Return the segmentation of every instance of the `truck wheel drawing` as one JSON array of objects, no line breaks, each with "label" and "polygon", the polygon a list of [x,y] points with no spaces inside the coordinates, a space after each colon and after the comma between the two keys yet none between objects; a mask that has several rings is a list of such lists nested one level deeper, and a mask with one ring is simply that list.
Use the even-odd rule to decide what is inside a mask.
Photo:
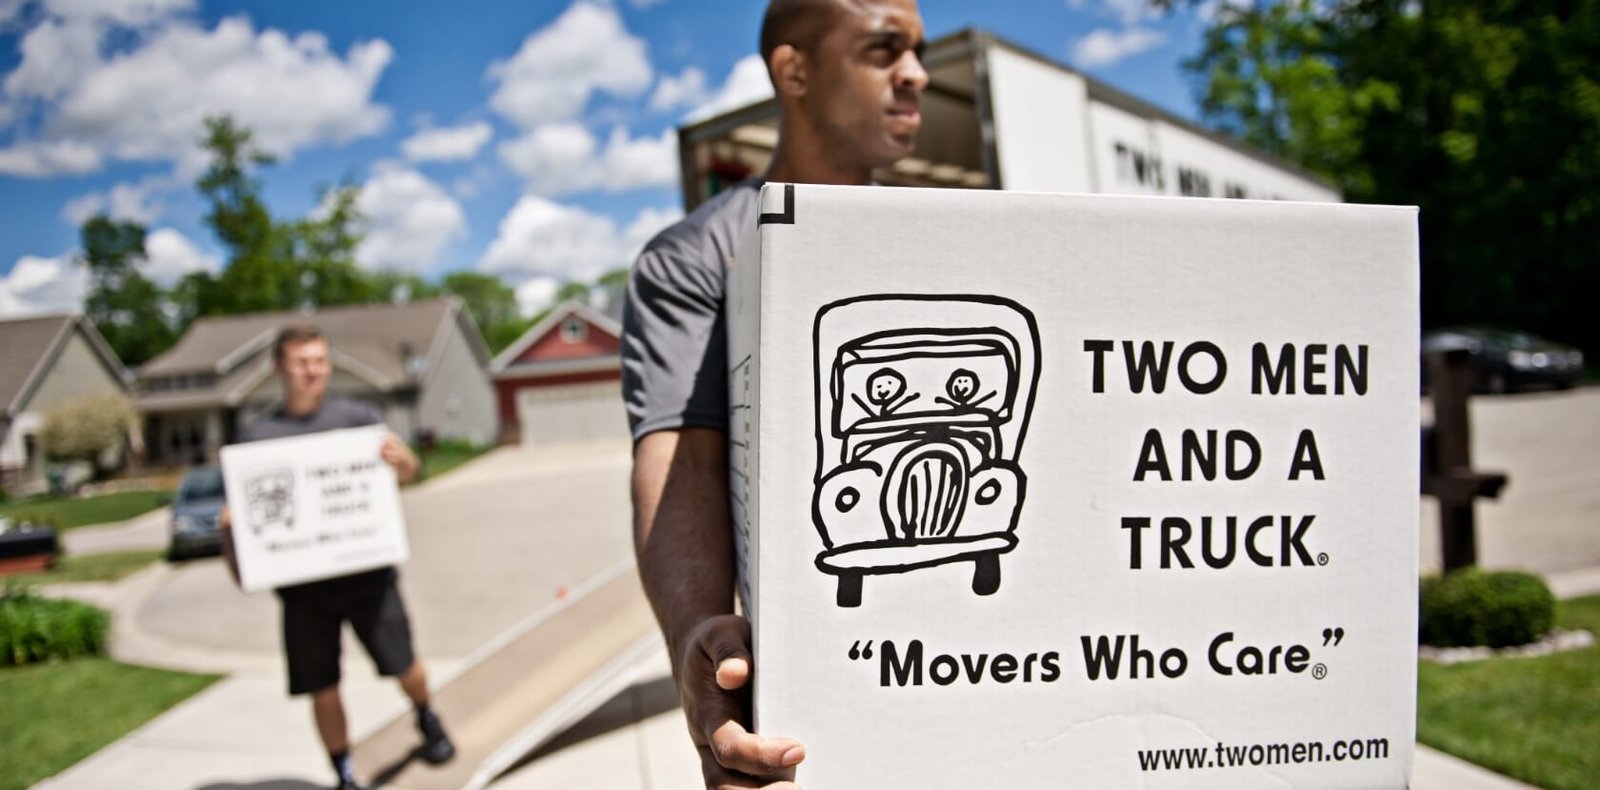
[{"label": "truck wheel drawing", "polygon": [[273,469],[252,474],[245,482],[245,505],[253,532],[258,535],[270,528],[292,529],[295,520],[293,488],[295,479],[291,469]]},{"label": "truck wheel drawing", "polygon": [[825,548],[815,559],[817,569],[837,577],[836,605],[847,608],[861,605],[864,576],[906,572],[953,562],[973,562],[972,591],[981,596],[995,593],[1001,582],[1000,556],[1017,546],[1015,531],[1026,491],[1027,478],[1018,463],[1039,377],[1039,336],[1033,313],[1012,301],[995,296],[884,295],[858,297],[828,304],[818,311],[814,328],[817,458],[812,516]]}]

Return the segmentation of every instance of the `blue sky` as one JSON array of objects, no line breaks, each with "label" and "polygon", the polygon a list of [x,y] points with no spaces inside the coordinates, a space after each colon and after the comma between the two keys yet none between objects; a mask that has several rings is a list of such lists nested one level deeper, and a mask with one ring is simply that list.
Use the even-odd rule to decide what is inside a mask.
[{"label": "blue sky", "polygon": [[[230,111],[281,161],[262,172],[271,208],[281,217],[314,211],[318,187],[347,179],[359,186],[369,230],[357,257],[362,266],[400,268],[432,277],[456,269],[487,270],[515,286],[526,307],[540,304],[565,278],[587,278],[625,263],[642,242],[679,215],[674,128],[686,118],[739,106],[768,90],[754,48],[764,0],[470,0],[442,3],[171,0],[0,0],[0,206],[0,317],[76,308],[86,281],[73,259],[79,221],[97,211],[142,222],[150,229],[148,273],[165,284],[192,270],[222,266],[223,256],[204,224],[193,181],[204,161],[193,143],[204,115]],[[978,26],[1190,118],[1196,115],[1188,81],[1179,64],[1197,49],[1202,23],[1192,9],[1161,16],[1138,0],[926,0],[921,8],[930,38]]]}]

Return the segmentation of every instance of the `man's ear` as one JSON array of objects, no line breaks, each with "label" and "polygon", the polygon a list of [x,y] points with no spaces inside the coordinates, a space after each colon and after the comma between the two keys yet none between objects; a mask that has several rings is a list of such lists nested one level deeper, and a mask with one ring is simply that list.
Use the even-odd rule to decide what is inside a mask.
[{"label": "man's ear", "polygon": [[797,97],[804,96],[807,91],[809,73],[809,66],[805,54],[792,45],[784,44],[774,49],[767,64],[775,92],[779,95],[787,95]]}]

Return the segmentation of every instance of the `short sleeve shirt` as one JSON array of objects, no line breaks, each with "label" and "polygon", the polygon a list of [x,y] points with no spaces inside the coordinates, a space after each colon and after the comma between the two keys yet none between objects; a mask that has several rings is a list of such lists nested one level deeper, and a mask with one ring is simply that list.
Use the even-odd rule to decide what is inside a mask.
[{"label": "short sleeve shirt", "polygon": [[727,431],[727,379],[725,307],[725,279],[744,233],[755,222],[760,181],[752,180],[730,187],[654,238],[641,253],[631,270],[624,310],[621,356],[623,396],[634,440],[654,431],[701,426]]},{"label": "short sleeve shirt", "polygon": [[382,416],[376,408],[369,404],[338,398],[327,397],[317,411],[304,415],[288,415],[280,409],[246,425],[239,431],[238,438],[239,442],[248,442],[289,437],[347,428],[363,427],[383,423]]}]

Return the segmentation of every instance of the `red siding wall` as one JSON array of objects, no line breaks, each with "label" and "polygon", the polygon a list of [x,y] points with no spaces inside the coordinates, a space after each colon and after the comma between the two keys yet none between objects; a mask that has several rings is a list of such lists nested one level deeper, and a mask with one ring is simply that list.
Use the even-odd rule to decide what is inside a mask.
[{"label": "red siding wall", "polygon": [[567,342],[562,338],[561,325],[559,324],[537,340],[521,353],[512,364],[611,355],[617,354],[620,350],[620,340],[590,324],[584,340],[576,342]]}]

